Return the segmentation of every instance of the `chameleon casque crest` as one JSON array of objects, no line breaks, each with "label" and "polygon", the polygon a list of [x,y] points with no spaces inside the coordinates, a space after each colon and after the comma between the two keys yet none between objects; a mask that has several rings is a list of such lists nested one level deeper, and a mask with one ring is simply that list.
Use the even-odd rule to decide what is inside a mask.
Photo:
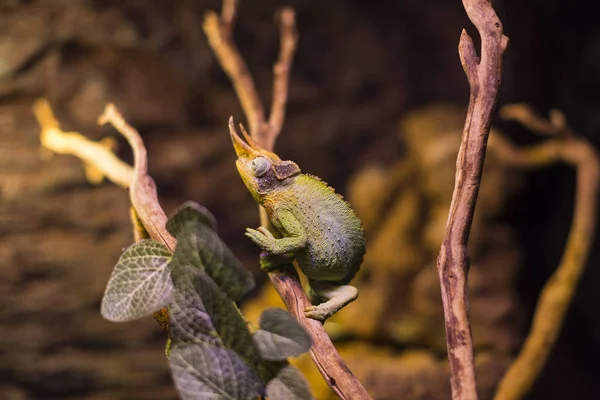
[{"label": "chameleon casque crest", "polygon": [[[366,251],[364,234],[360,221],[345,200],[323,181],[316,177],[302,173],[298,165],[291,161],[283,161],[275,154],[259,147],[240,124],[240,128],[246,142],[239,136],[231,117],[229,128],[237,158],[236,165],[241,178],[257,203],[264,207],[271,222],[283,237],[275,238],[267,228],[247,229],[246,235],[271,256],[293,255],[301,271],[307,276],[311,290],[311,301],[315,304],[304,311],[307,317],[323,321],[356,298],[359,294],[356,288],[347,284],[359,269]],[[276,257],[266,257],[261,263],[261,267],[266,270],[277,268]]]}]

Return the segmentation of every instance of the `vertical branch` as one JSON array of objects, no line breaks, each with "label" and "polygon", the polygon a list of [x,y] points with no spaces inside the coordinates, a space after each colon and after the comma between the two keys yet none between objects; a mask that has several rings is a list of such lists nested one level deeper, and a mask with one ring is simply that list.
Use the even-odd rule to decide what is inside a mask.
[{"label": "vertical branch", "polygon": [[279,14],[280,46],[280,51],[278,60],[273,68],[274,76],[273,90],[271,110],[268,125],[272,132],[269,136],[271,142],[263,143],[266,148],[273,149],[275,141],[280,132],[284,122],[286,105],[288,96],[289,79],[289,75],[291,68],[291,64],[296,47],[298,37],[295,26],[295,18],[294,11],[290,8],[283,8]]},{"label": "vertical branch", "polygon": [[[280,47],[278,59],[274,66],[273,96],[269,120],[265,121],[265,113],[251,76],[232,39],[232,22],[235,16],[235,0],[224,0],[221,18],[212,12],[207,13],[204,24],[204,29],[210,44],[222,67],[231,79],[248,121],[252,138],[263,148],[273,152],[274,145],[283,125],[288,94],[289,75],[297,41],[294,11],[290,8],[284,8],[278,14],[278,23],[280,35]],[[284,302],[288,310],[310,334],[313,340],[313,345],[310,351],[310,355],[326,382],[335,394],[345,400],[363,400],[371,399],[362,385],[347,367],[335,348],[320,322],[305,317],[303,310],[311,304],[302,286],[293,264],[280,266],[276,271],[269,272],[269,278]],[[272,228],[264,209],[260,207],[261,225]]]},{"label": "vertical branch", "polygon": [[253,137],[263,137],[265,113],[253,80],[244,61],[232,39],[232,26],[236,13],[236,0],[224,0],[222,13],[220,18],[215,12],[210,11],[206,13],[203,28],[211,46],[221,66],[229,77],[233,85],[247,119],[250,132]]},{"label": "vertical branch", "polygon": [[437,261],[444,312],[452,395],[452,399],[477,399],[477,392],[473,358],[473,352],[468,310],[467,287],[467,277],[469,265],[467,246],[481,178],[492,114],[501,80],[501,59],[508,43],[508,38],[503,35],[502,25],[488,0],[463,0],[463,4],[469,18],[478,30],[482,42],[481,60],[477,55],[473,42],[469,35],[463,30],[459,44],[459,55],[470,86],[470,97],[466,120],[458,156],[454,190],[445,234]]}]

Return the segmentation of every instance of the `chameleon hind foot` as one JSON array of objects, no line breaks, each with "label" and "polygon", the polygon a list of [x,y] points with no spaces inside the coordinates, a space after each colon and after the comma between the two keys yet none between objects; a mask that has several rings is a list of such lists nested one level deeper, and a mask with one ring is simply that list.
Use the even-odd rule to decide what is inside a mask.
[{"label": "chameleon hind foot", "polygon": [[311,301],[317,297],[326,301],[317,305],[313,305],[305,308],[305,316],[323,322],[345,306],[355,300],[358,296],[358,291],[355,287],[348,285],[336,285],[326,281],[317,281],[309,280],[311,291]]}]

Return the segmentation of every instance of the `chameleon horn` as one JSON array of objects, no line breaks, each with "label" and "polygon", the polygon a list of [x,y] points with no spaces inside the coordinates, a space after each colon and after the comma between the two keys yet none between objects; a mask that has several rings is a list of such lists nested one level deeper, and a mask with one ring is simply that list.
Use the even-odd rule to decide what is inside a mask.
[{"label": "chameleon horn", "polygon": [[252,148],[256,150],[260,150],[262,149],[254,140],[248,133],[245,129],[243,125],[240,122],[239,126],[242,133],[244,137],[248,143]]},{"label": "chameleon horn", "polygon": [[249,135],[242,124],[240,122],[239,126],[244,137],[250,146],[254,151],[259,153],[269,158],[273,162],[279,162],[280,160],[278,156],[274,153],[268,151],[259,146],[257,142]]},{"label": "chameleon horn", "polygon": [[238,157],[243,156],[249,156],[255,152],[247,143],[242,140],[236,130],[234,122],[232,117],[230,117],[229,122],[229,127],[230,133],[234,148]]}]

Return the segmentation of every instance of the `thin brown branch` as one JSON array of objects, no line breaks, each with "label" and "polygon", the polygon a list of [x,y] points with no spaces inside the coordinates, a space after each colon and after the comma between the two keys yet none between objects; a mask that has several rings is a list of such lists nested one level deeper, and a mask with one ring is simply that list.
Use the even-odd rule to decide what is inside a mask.
[{"label": "thin brown branch", "polygon": [[109,140],[94,142],[77,132],[65,132],[61,130],[49,104],[45,99],[38,99],[33,106],[34,114],[41,127],[40,141],[43,147],[55,153],[60,154],[74,155],[83,161],[88,179],[93,183],[101,183],[103,176],[124,188],[128,188],[133,176],[133,168],[119,159],[112,151],[113,146]]},{"label": "thin brown branch", "polygon": [[135,164],[133,168],[119,159],[113,152],[112,146],[105,141],[99,142],[92,141],[77,132],[62,132],[48,102],[42,98],[33,103],[34,113],[42,129],[40,136],[42,146],[56,153],[73,155],[79,158],[84,162],[88,179],[93,176],[93,182],[98,182],[98,177],[106,177],[121,187],[130,189],[130,198],[136,214],[152,239],[163,242],[169,248],[174,249],[176,241],[168,232],[165,227],[167,218],[158,201],[155,184],[151,177],[147,173],[147,166],[146,149],[137,131],[128,125],[113,105],[107,105],[104,113],[99,119],[100,124],[110,123],[127,139],[133,151]]},{"label": "thin brown branch", "polygon": [[495,136],[490,143],[490,149],[499,157],[500,161],[514,167],[529,168],[541,167],[556,162],[563,162],[577,168],[577,181],[574,214],[566,246],[558,267],[544,287],[539,298],[531,329],[520,353],[501,381],[495,396],[495,400],[514,400],[522,398],[530,389],[541,372],[560,333],[566,313],[571,302],[589,256],[597,219],[598,189],[600,174],[600,159],[591,145],[586,140],[570,137],[563,139],[555,139],[527,149],[518,149],[500,136]]},{"label": "thin brown branch", "polygon": [[525,104],[512,104],[501,107],[500,116],[506,120],[512,120],[518,122],[530,130],[537,133],[550,136],[571,135],[573,134],[567,124],[563,114],[558,110],[551,110],[551,119],[549,121],[536,114],[530,106]]},{"label": "thin brown branch", "polygon": [[458,156],[454,190],[445,234],[437,261],[445,319],[446,335],[452,395],[453,399],[477,399],[477,392],[474,368],[472,342],[469,319],[467,293],[467,276],[469,265],[467,246],[481,178],[492,114],[501,80],[501,60],[508,42],[507,37],[503,35],[502,25],[488,0],[463,0],[464,7],[470,19],[478,30],[482,42],[481,57],[478,57],[471,38],[464,30],[461,35],[459,46],[460,58],[470,86],[470,100],[464,129]]},{"label": "thin brown branch", "polygon": [[125,121],[114,105],[108,104],[105,108],[104,113],[99,117],[98,122],[101,126],[109,122],[116,130],[124,136],[132,148],[134,156],[134,171],[133,178],[130,185],[130,200],[141,221],[151,238],[155,240],[163,243],[172,251],[175,249],[176,241],[174,237],[167,232],[166,225],[168,219],[159,203],[157,193],[156,186],[153,179],[148,175],[147,164],[147,154],[145,146],[138,132]]},{"label": "thin brown branch", "polygon": [[233,41],[232,34],[232,23],[235,17],[235,0],[224,0],[224,6],[230,10],[223,13],[221,18],[214,12],[210,11],[206,13],[203,25],[203,29],[216,56],[221,66],[229,77],[233,85],[247,119],[250,132],[254,137],[260,136],[264,136],[263,127],[265,116],[264,109],[259,97],[253,80],[243,59]]},{"label": "thin brown branch", "polygon": [[372,399],[362,385],[348,368],[336,349],[320,322],[313,319],[306,318],[303,310],[311,304],[303,289],[298,275],[293,265],[289,264],[269,274],[269,278],[284,302],[288,310],[309,333],[314,341],[309,353],[313,361],[326,382],[335,394],[341,399],[347,400],[362,399]]},{"label": "thin brown branch", "polygon": [[273,92],[272,99],[271,111],[268,124],[271,132],[268,138],[271,141],[265,144],[272,149],[276,139],[280,132],[284,122],[288,95],[289,81],[289,76],[292,62],[296,47],[298,37],[295,25],[295,15],[293,9],[289,8],[284,8],[278,14],[278,22],[280,33],[280,48],[279,57],[273,68],[274,74]]},{"label": "thin brown branch", "polygon": [[130,207],[130,218],[132,225],[133,230],[134,242],[137,243],[144,239],[149,239],[150,237],[143,224],[138,214],[135,209],[136,208]]},{"label": "thin brown branch", "polygon": [[[211,45],[221,65],[230,78],[249,122],[251,136],[260,146],[269,151],[273,151],[276,139],[283,125],[288,94],[289,75],[297,41],[294,12],[291,8],[285,8],[279,13],[280,53],[274,68],[274,80],[272,106],[269,121],[265,121],[265,114],[253,81],[242,58],[231,39],[223,32],[231,32],[231,23],[217,18],[215,13],[208,13],[205,18],[204,29]],[[362,385],[347,367],[335,348],[320,322],[305,317],[304,309],[310,306],[310,302],[302,286],[298,275],[293,265],[289,264],[269,273],[269,278],[280,295],[289,311],[310,334],[313,339],[313,345],[310,351],[310,355],[330,388],[342,399],[354,400],[371,399]],[[264,209],[260,207],[261,224],[273,230]],[[231,7],[233,2],[224,0],[223,7]],[[235,16],[235,11],[227,11]]]},{"label": "thin brown branch", "polygon": [[235,21],[237,10],[237,0],[223,0],[222,8],[221,13],[221,25],[223,30],[222,32],[228,40],[232,40],[232,28]]}]

